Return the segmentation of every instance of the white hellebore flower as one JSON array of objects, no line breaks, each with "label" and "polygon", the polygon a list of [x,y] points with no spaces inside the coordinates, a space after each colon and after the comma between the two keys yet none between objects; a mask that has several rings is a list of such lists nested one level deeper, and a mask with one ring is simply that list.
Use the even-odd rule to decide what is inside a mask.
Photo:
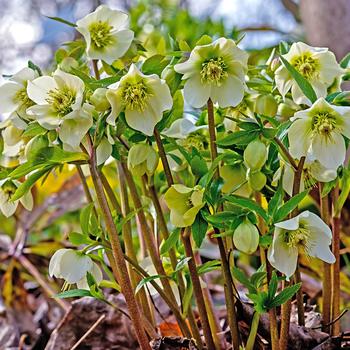
[{"label": "white hellebore flower", "polygon": [[132,64],[127,74],[117,83],[113,86],[111,86],[106,94],[107,98],[111,105],[112,109],[110,114],[107,119],[108,123],[114,126],[116,119],[121,112],[124,111],[127,124],[132,128],[141,132],[149,136],[153,135],[154,127],[162,118],[164,111],[171,109],[173,103],[169,88],[165,81],[159,78],[156,74],[146,75],[140,72],[136,65]]},{"label": "white hellebore flower", "polygon": [[308,109],[296,112],[293,118],[290,118],[293,122],[289,129],[288,134],[291,155],[295,158],[299,159],[303,156],[307,156],[311,160],[317,160],[325,167],[329,169],[335,169],[343,163],[345,159],[346,147],[343,135],[350,138],[350,108],[330,105],[321,97]]},{"label": "white hellebore flower", "polygon": [[272,266],[279,271],[285,274],[288,280],[294,274],[296,267],[299,253],[304,253],[311,257],[318,258],[330,264],[335,262],[335,258],[329,247],[332,240],[332,233],[329,227],[315,214],[308,211],[304,211],[294,218],[281,222],[275,224],[275,230],[272,244],[268,250],[268,259]]},{"label": "white hellebore flower", "polygon": [[21,183],[18,181],[11,181],[7,179],[2,179],[4,180],[0,180],[0,211],[7,217],[12,216],[15,212],[19,203],[21,203],[26,210],[32,210],[33,206],[33,198],[31,192],[29,191],[18,200],[12,201],[12,197]]},{"label": "white hellebore flower", "polygon": [[93,12],[81,19],[77,21],[77,25],[76,29],[84,36],[86,43],[87,56],[91,59],[100,59],[110,64],[117,59],[123,56],[130,46],[135,34],[128,27],[128,16],[126,13],[116,10],[112,10],[105,5],[101,5]]},{"label": "white hellebore flower", "polygon": [[162,134],[169,137],[179,139],[185,139],[189,136],[188,135],[192,133],[207,127],[206,125],[197,126],[189,119],[185,118],[181,118],[176,120],[172,123],[170,127],[162,131]]},{"label": "white hellebore flower", "polygon": [[[344,71],[339,65],[336,60],[335,55],[326,48],[312,47],[302,42],[292,43],[289,53],[281,56],[284,58],[311,84],[318,98],[327,96],[327,88],[331,86],[335,80],[345,73]],[[294,80],[285,66],[282,63],[275,73],[275,79],[277,88],[283,97],[291,90],[293,101],[299,104],[305,104],[310,105],[310,101],[303,93],[295,80]]]},{"label": "white hellebore flower", "polygon": [[26,112],[27,108],[34,105],[34,103],[28,96],[27,91],[27,87],[28,81],[34,80],[38,75],[35,71],[29,68],[23,68],[18,72],[11,77],[7,82],[0,86],[0,114],[9,113],[10,117],[13,121],[16,127],[21,129],[25,129],[26,125],[20,118],[29,119],[29,117]]},{"label": "white hellebore flower", "polygon": [[66,249],[65,248],[57,250],[51,258],[49,265],[49,275],[52,277],[61,278],[65,280],[68,284],[77,284],[77,287],[81,289],[89,289],[86,277],[87,272],[91,273],[95,280],[97,284],[102,281],[103,277],[102,273],[98,265],[88,256],[80,253],[72,249]]},{"label": "white hellebore flower", "polygon": [[84,82],[78,77],[60,70],[56,70],[52,76],[42,76],[28,83],[27,91],[29,96],[37,105],[28,108],[27,112],[35,117],[39,124],[47,130],[52,130],[57,129],[59,137],[65,148],[69,150],[77,148],[87,132],[92,125],[92,114],[93,107],[87,103],[83,103],[84,93]]},{"label": "white hellebore flower", "polygon": [[195,47],[191,53],[189,58],[186,62],[177,64],[174,67],[176,72],[183,74],[182,80],[186,80],[184,87],[184,96],[186,101],[192,106],[196,108],[203,107],[207,102],[209,98],[223,108],[238,105],[243,99],[245,87],[245,74],[247,70],[248,53],[238,48],[233,40],[224,38],[220,38],[210,44]]}]

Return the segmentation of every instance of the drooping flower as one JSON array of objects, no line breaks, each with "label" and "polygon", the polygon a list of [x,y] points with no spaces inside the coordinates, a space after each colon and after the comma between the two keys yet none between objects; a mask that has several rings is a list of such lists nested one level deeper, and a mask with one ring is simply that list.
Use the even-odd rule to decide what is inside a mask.
[{"label": "drooping flower", "polygon": [[335,258],[329,247],[332,240],[332,233],[329,227],[315,214],[308,211],[304,211],[294,218],[281,222],[275,224],[275,230],[272,244],[268,250],[268,259],[272,266],[279,271],[285,274],[288,279],[293,275],[296,269],[297,261],[299,253],[303,253],[308,256],[318,258],[330,264],[335,262]]},{"label": "drooping flower", "polygon": [[128,27],[128,16],[126,13],[116,10],[112,10],[105,5],[101,5],[93,12],[81,19],[77,21],[77,25],[76,29],[83,35],[86,42],[86,48],[87,56],[91,59],[100,59],[110,64],[117,59],[123,56],[130,46],[135,34]]},{"label": "drooping flower", "polygon": [[136,65],[132,64],[127,74],[121,78],[121,80],[113,86],[110,87],[106,94],[107,98],[111,105],[112,109],[110,114],[107,119],[108,123],[114,126],[116,119],[121,112],[124,111],[127,124],[132,128],[141,132],[150,137],[153,133],[155,125],[162,119],[164,111],[171,109],[173,103],[169,88],[165,81],[159,78],[156,74],[146,75],[140,72]]},{"label": "drooping flower", "polygon": [[153,175],[153,174],[156,169],[158,165],[159,159],[158,153],[154,149],[153,147],[147,144],[134,144],[130,149],[128,155],[127,164],[129,169],[134,175],[138,176],[142,176],[146,174],[149,176]]},{"label": "drooping flower", "polygon": [[205,125],[197,126],[189,119],[185,118],[181,118],[176,120],[172,123],[170,127],[162,131],[162,134],[169,137],[177,139],[185,139],[189,136],[188,135],[202,129],[203,129],[208,127]]},{"label": "drooping flower", "polygon": [[32,210],[33,206],[33,198],[31,192],[29,191],[25,194],[18,200],[12,201],[12,198],[18,187],[21,183],[18,181],[11,181],[7,179],[2,179],[4,180],[0,180],[0,211],[7,217],[12,216],[15,212],[20,202],[26,210]]},{"label": "drooping flower", "polygon": [[[318,98],[327,96],[327,88],[331,86],[335,80],[339,78],[344,72],[337,62],[334,54],[326,48],[312,47],[302,42],[298,42],[292,44],[288,53],[282,56],[311,84]],[[291,90],[292,97],[295,102],[299,104],[311,104],[307,97],[303,93],[296,82],[292,77],[286,67],[282,64],[275,72],[275,79],[277,88],[283,97]]]},{"label": "drooping flower", "polygon": [[29,97],[27,93],[27,87],[28,81],[31,81],[38,77],[37,72],[29,68],[23,68],[18,72],[11,77],[7,82],[0,86],[0,113],[9,113],[9,116],[13,121],[16,127],[22,129],[26,128],[26,123],[21,120],[21,118],[27,120],[31,118],[26,114],[26,109],[34,105],[34,103]]},{"label": "drooping flower", "polygon": [[28,83],[27,91],[30,98],[37,104],[27,109],[28,114],[33,115],[40,125],[48,130],[53,130],[57,129],[59,137],[63,144],[68,150],[77,148],[87,132],[92,125],[92,106],[84,102],[84,82],[78,77],[60,70],[56,70],[52,76],[42,76]]},{"label": "drooping flower", "polygon": [[86,277],[87,272],[91,273],[95,279],[97,283],[101,282],[103,277],[100,269],[96,263],[92,261],[90,257],[72,249],[66,249],[65,248],[57,250],[51,258],[49,266],[49,275],[52,277],[61,278],[65,280],[67,284],[77,284],[77,287],[83,289],[89,289],[87,284]]},{"label": "drooping flower", "polygon": [[247,254],[253,254],[257,249],[259,245],[259,232],[255,225],[254,225],[246,218],[235,230],[233,236],[233,241],[236,248],[241,251]]},{"label": "drooping flower", "polygon": [[2,152],[4,156],[9,157],[17,157],[22,158],[23,153],[25,146],[25,142],[22,136],[24,131],[23,129],[17,128],[14,124],[12,119],[8,119],[4,121],[3,126],[7,125],[1,132],[4,144],[3,152]]},{"label": "drooping flower", "polygon": [[246,176],[247,170],[243,164],[237,165],[225,165],[220,168],[220,175],[224,181],[222,188],[222,193],[231,193],[245,197],[249,197],[252,193],[252,189],[248,183]]},{"label": "drooping flower", "polygon": [[244,155],[244,161],[246,166],[253,171],[258,170],[260,170],[264,165],[267,159],[268,154],[268,150],[264,142],[263,142],[259,139],[257,139],[250,142],[245,149],[244,152],[243,157]]},{"label": "drooping flower", "polygon": [[184,87],[184,96],[186,101],[193,107],[199,108],[205,105],[209,98],[223,108],[238,105],[243,99],[245,87],[245,74],[247,70],[247,66],[248,54],[237,47],[233,40],[224,38],[219,38],[211,44],[196,46],[191,53],[189,59],[185,62],[176,64],[174,68],[176,72],[183,74],[182,80],[186,80]]},{"label": "drooping flower", "polygon": [[290,118],[293,122],[289,129],[288,134],[291,155],[295,158],[299,159],[303,156],[307,156],[311,160],[317,160],[325,167],[329,169],[335,169],[343,163],[345,159],[346,148],[343,136],[350,137],[350,107],[334,106],[329,104],[321,97],[308,109],[296,112],[293,118]]},{"label": "drooping flower", "polygon": [[173,225],[177,227],[184,227],[191,226],[195,220],[197,215],[200,210],[205,204],[203,201],[203,196],[204,190],[199,186],[192,188],[187,187],[181,184],[177,184],[170,187],[165,194],[164,198],[166,203],[170,210],[170,220]]}]

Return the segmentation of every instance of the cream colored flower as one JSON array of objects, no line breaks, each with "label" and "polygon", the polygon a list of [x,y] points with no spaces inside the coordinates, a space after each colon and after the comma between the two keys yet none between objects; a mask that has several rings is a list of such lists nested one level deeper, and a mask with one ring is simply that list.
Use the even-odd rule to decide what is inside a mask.
[{"label": "cream colored flower", "polygon": [[247,170],[243,164],[237,165],[225,165],[220,168],[220,174],[224,181],[222,189],[222,193],[231,193],[245,197],[249,197],[252,193],[252,189],[248,183],[246,176]]},{"label": "cream colored flower", "polygon": [[204,191],[201,187],[197,186],[193,188],[187,187],[181,184],[177,184],[171,186],[165,194],[164,198],[166,203],[170,210],[170,220],[173,225],[177,227],[184,227],[191,226],[195,220],[197,215],[200,210],[205,204],[203,201],[203,195]]},{"label": "cream colored flower", "polygon": [[268,259],[272,266],[279,271],[285,274],[288,280],[294,274],[296,267],[299,253],[304,253],[308,256],[318,258],[330,264],[335,262],[335,258],[329,247],[332,240],[332,233],[329,227],[315,214],[308,211],[304,211],[296,217],[282,222],[276,223],[272,245],[268,248]]},{"label": "cream colored flower", "polygon": [[31,107],[27,109],[28,114],[33,115],[40,125],[48,130],[58,130],[59,137],[65,147],[69,150],[77,148],[85,135],[92,125],[92,115],[93,107],[84,102],[84,84],[82,80],[76,76],[64,72],[60,70],[56,70],[52,76],[42,76],[28,83],[27,91],[29,96],[37,105]]},{"label": "cream colored flower", "polygon": [[12,119],[16,127],[22,129],[26,128],[26,123],[19,118],[26,119],[24,120],[30,119],[26,112],[27,108],[34,105],[34,103],[29,97],[27,93],[27,87],[28,81],[34,80],[38,75],[35,71],[29,68],[23,68],[18,72],[11,77],[7,82],[0,86],[0,114],[8,113],[10,118]]},{"label": "cream colored flower", "polygon": [[119,82],[115,84],[115,88],[111,87],[106,94],[108,100],[112,107],[111,112],[107,119],[108,123],[114,126],[116,119],[123,110],[127,124],[132,128],[141,132],[149,136],[153,135],[155,125],[162,119],[164,111],[171,109],[173,103],[169,88],[165,81],[159,78],[156,74],[146,75],[140,72],[136,65],[132,64],[127,74],[121,78]]},{"label": "cream colored flower", "polygon": [[86,46],[87,56],[91,59],[100,59],[110,64],[117,59],[123,56],[130,46],[135,34],[128,27],[128,16],[126,13],[116,10],[112,10],[105,5],[101,5],[93,12],[81,19],[77,21],[77,25],[76,29],[83,35],[86,42]]},{"label": "cream colored flower", "polygon": [[91,273],[95,279],[97,283],[101,282],[103,277],[100,269],[96,263],[94,263],[90,257],[72,249],[66,249],[65,248],[57,250],[51,258],[49,266],[49,275],[52,277],[61,278],[65,280],[68,284],[77,284],[77,287],[83,289],[89,289],[86,277],[87,272]]},{"label": "cream colored flower", "polygon": [[343,135],[350,138],[350,107],[343,107],[330,105],[321,97],[308,109],[296,112],[293,118],[290,118],[293,122],[288,131],[288,136],[290,147],[290,152],[293,157],[299,159],[303,156],[307,156],[311,160],[317,160],[324,167],[330,169],[335,169],[343,163],[345,159],[346,147]]},{"label": "cream colored flower", "polygon": [[207,102],[209,98],[223,108],[238,105],[243,99],[245,87],[245,74],[247,70],[247,66],[248,54],[237,47],[233,40],[224,38],[220,38],[210,44],[195,47],[187,61],[183,63],[179,63],[174,66],[176,72],[183,74],[182,80],[186,80],[184,88],[184,96],[186,101],[192,106],[198,108],[203,107]]},{"label": "cream colored flower", "polygon": [[253,254],[257,249],[259,245],[259,232],[255,225],[254,225],[246,218],[235,230],[233,236],[233,242],[236,248],[241,251],[247,254]]},{"label": "cream colored flower", "polygon": [[128,155],[127,164],[130,171],[135,175],[140,177],[146,174],[146,175],[151,176],[154,172],[158,166],[159,158],[158,154],[151,145],[145,144],[134,144],[130,149]]},{"label": "cream colored flower", "polygon": [[169,137],[177,139],[185,139],[189,136],[188,135],[202,129],[203,129],[208,127],[205,125],[197,126],[189,119],[185,118],[181,118],[176,120],[172,123],[170,127],[162,131],[162,134]]},{"label": "cream colored flower", "polygon": [[[337,62],[334,54],[326,48],[313,47],[301,42],[293,43],[288,53],[282,56],[312,85],[312,86],[318,98],[327,96],[327,88],[331,86],[335,80],[339,78],[344,72]],[[307,97],[303,93],[296,82],[292,77],[286,67],[282,63],[275,73],[275,79],[277,88],[283,97],[291,90],[292,97],[295,102],[299,104],[311,104]]]},{"label": "cream colored flower", "polygon": [[20,202],[26,210],[32,210],[33,206],[33,198],[31,192],[29,191],[18,200],[12,201],[12,197],[21,183],[18,181],[13,181],[5,179],[0,180],[0,211],[7,217],[12,216],[15,212]]}]

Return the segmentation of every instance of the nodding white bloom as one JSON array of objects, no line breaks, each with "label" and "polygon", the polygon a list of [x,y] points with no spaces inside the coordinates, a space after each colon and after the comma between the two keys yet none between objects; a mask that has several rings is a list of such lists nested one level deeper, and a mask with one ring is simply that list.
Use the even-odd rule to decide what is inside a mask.
[{"label": "nodding white bloom", "polygon": [[272,266],[279,271],[285,274],[288,280],[294,274],[296,267],[299,253],[304,253],[308,256],[318,258],[330,264],[335,262],[335,258],[329,247],[332,240],[332,233],[329,227],[315,214],[308,211],[304,211],[294,218],[281,222],[275,224],[275,230],[272,244],[268,250],[268,259]]},{"label": "nodding white bloom", "polygon": [[27,87],[28,81],[31,81],[38,77],[38,73],[29,68],[23,68],[18,72],[11,77],[7,82],[0,86],[0,113],[9,113],[10,117],[18,128],[25,129],[26,125],[27,124],[20,119],[30,119],[26,112],[27,108],[28,108],[34,105],[34,103],[29,97],[27,93]]},{"label": "nodding white bloom", "polygon": [[128,29],[128,15],[121,11],[111,9],[105,5],[101,5],[93,12],[81,19],[77,21],[77,25],[76,29],[83,35],[86,42],[86,46],[87,56],[91,59],[100,59],[110,64],[117,59],[123,56],[130,46],[134,36],[134,32]]},{"label": "nodding white bloom", "polygon": [[186,101],[193,107],[199,108],[205,105],[209,98],[223,108],[238,105],[243,99],[245,87],[245,74],[247,70],[247,66],[248,54],[242,50],[238,48],[233,40],[224,38],[219,38],[211,44],[196,46],[191,53],[189,59],[185,62],[176,64],[174,68],[176,72],[183,74],[182,80],[186,80],[184,87],[184,96]]},{"label": "nodding white bloom", "polygon": [[28,83],[27,91],[30,98],[37,104],[27,109],[28,114],[33,115],[40,125],[48,130],[52,130],[57,129],[60,140],[63,142],[63,147],[69,150],[77,148],[87,132],[92,125],[92,113],[93,107],[87,103],[83,103],[84,95],[84,82],[78,77],[60,70],[56,70],[52,76],[42,76]]},{"label": "nodding white bloom", "polygon": [[29,191],[18,200],[12,201],[12,197],[21,183],[18,181],[11,181],[7,179],[2,179],[4,180],[0,180],[0,210],[6,217],[10,217],[14,214],[20,202],[26,210],[32,210],[33,206],[33,198],[31,192]]},{"label": "nodding white bloom", "polygon": [[343,135],[350,138],[350,107],[343,107],[330,105],[321,97],[308,109],[296,112],[293,118],[290,118],[293,122],[288,131],[288,135],[290,147],[290,152],[293,157],[299,159],[303,156],[307,156],[311,160],[317,160],[325,167],[329,169],[335,169],[343,163],[345,159],[346,147]]},{"label": "nodding white bloom", "polygon": [[25,142],[22,136],[24,130],[19,128],[14,125],[13,120],[7,119],[4,124],[5,128],[1,132],[4,144],[3,155],[7,157],[17,157],[21,158],[22,155],[25,148]]},{"label": "nodding white bloom", "polygon": [[130,149],[128,155],[127,161],[127,165],[132,174],[141,177],[145,174],[149,176],[153,175],[158,165],[159,159],[158,154],[152,146],[148,144],[134,144]]},{"label": "nodding white bloom", "polygon": [[185,139],[189,136],[188,135],[192,133],[207,127],[206,125],[197,126],[189,119],[185,118],[181,118],[176,120],[172,123],[170,127],[162,131],[162,134],[169,137],[179,139]]},{"label": "nodding white bloom", "polygon": [[167,191],[164,196],[165,201],[170,210],[170,220],[173,225],[177,227],[184,227],[191,226],[195,220],[197,215],[200,210],[205,204],[203,200],[204,189],[199,186],[192,188],[187,187],[181,184],[177,184],[171,186]]},{"label": "nodding white bloom", "polygon": [[[345,73],[344,71],[339,65],[336,60],[335,55],[326,48],[312,47],[302,42],[298,42],[292,44],[288,53],[282,56],[311,84],[318,98],[327,96],[327,88],[331,86],[335,80]],[[292,77],[286,67],[282,63],[275,73],[275,79],[277,88],[283,97],[291,90],[292,97],[295,102],[299,104],[306,104],[310,105],[310,101],[303,93],[296,82]]]},{"label": "nodding white bloom", "polygon": [[66,249],[65,248],[57,250],[51,258],[49,265],[49,275],[52,277],[61,278],[65,280],[68,284],[77,284],[77,287],[83,289],[89,289],[86,277],[87,272],[91,273],[95,279],[97,283],[101,282],[103,278],[102,273],[99,267],[90,257],[72,249]]},{"label": "nodding white bloom", "polygon": [[220,169],[220,175],[224,182],[222,188],[222,192],[226,194],[227,193],[231,193],[245,197],[249,197],[252,193],[252,189],[247,180],[246,177],[247,170],[244,164],[234,165],[223,165]]},{"label": "nodding white bloom", "polygon": [[106,96],[111,105],[112,109],[110,114],[107,119],[108,123],[114,126],[116,119],[121,112],[124,111],[127,124],[132,128],[141,132],[148,136],[152,135],[156,124],[162,119],[163,112],[172,108],[173,103],[169,88],[165,81],[161,79],[155,74],[149,75],[144,75],[133,63],[127,74],[117,83],[107,91]]},{"label": "nodding white bloom", "polygon": [[[304,189],[313,187],[317,182],[321,182],[326,183],[334,180],[337,176],[337,169],[329,169],[323,166],[318,160],[311,161],[308,157],[305,161],[304,168],[302,174],[300,186],[300,192],[304,191]],[[272,184],[277,186],[277,181],[282,177],[282,184],[283,188],[289,196],[293,196],[293,188],[295,172],[291,165],[289,163],[281,161],[281,166],[274,175]]]}]

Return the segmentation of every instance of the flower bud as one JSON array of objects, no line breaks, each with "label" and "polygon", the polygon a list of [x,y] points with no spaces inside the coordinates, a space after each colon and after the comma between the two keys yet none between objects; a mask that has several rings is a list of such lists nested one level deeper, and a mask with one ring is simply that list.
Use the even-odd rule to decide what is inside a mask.
[{"label": "flower bud", "polygon": [[272,72],[275,72],[277,69],[281,64],[280,60],[278,59],[280,58],[274,58],[271,63],[270,68]]},{"label": "flower bud", "polygon": [[93,93],[90,98],[90,101],[94,106],[97,111],[102,112],[106,110],[110,107],[110,104],[106,97],[107,88],[97,88]]},{"label": "flower bud", "polygon": [[236,248],[241,251],[247,254],[251,254],[255,252],[258,247],[259,243],[259,234],[258,230],[255,225],[253,225],[250,221],[246,219],[235,229],[233,236],[233,241]]},{"label": "flower bud", "polygon": [[157,153],[152,146],[145,144],[134,144],[129,151],[127,163],[129,169],[134,175],[139,176],[143,176],[145,173],[149,176],[153,174],[158,165],[159,157]]},{"label": "flower bud", "polygon": [[243,155],[246,166],[253,171],[261,169],[265,163],[267,159],[267,147],[261,140],[257,139],[248,144],[245,150]]},{"label": "flower bud", "polygon": [[265,95],[259,95],[256,99],[255,103],[255,107],[254,109],[256,113],[267,116],[273,117],[276,115],[277,111],[277,103],[275,99],[272,94],[269,94]]},{"label": "flower bud", "polygon": [[79,64],[74,58],[70,57],[66,57],[60,62],[59,66],[61,70],[66,72],[69,73],[73,69],[71,68],[77,69],[79,68]]},{"label": "flower bud", "polygon": [[37,135],[37,136],[30,140],[26,145],[24,153],[26,158],[29,159],[35,155],[36,155],[39,150],[45,148],[49,146],[49,143],[47,137],[43,135]]},{"label": "flower bud", "polygon": [[260,191],[266,184],[267,179],[265,174],[260,171],[252,172],[249,171],[247,175],[248,181],[248,183],[253,190],[256,191]]}]

